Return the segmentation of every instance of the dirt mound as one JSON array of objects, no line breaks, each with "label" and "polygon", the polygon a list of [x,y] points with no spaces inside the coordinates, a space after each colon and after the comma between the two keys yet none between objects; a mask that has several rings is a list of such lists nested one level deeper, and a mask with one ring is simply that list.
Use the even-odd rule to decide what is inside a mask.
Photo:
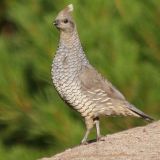
[{"label": "dirt mound", "polygon": [[44,158],[40,160],[118,160],[143,160],[141,159],[148,160],[160,160],[160,121],[158,121],[143,127],[138,127],[121,132],[114,134],[105,136],[105,141],[95,142],[87,145],[83,145],[75,147],[76,148],[69,149],[50,158]]}]

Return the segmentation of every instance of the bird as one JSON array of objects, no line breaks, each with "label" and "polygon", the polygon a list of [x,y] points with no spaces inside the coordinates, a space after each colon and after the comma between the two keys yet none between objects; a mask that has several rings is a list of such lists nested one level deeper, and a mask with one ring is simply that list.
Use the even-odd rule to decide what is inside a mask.
[{"label": "bird", "polygon": [[85,134],[80,144],[88,144],[87,140],[90,132],[95,125],[96,127],[97,141],[104,139],[102,138],[100,131],[100,116],[127,116],[140,117],[151,121],[154,119],[149,116],[137,108],[132,104],[128,102],[122,93],[115,87],[94,68],[90,63],[86,56],[81,44],[77,30],[76,24],[74,20],[72,15],[73,9],[73,4],[70,4],[60,11],[53,22],[55,26],[59,31],[60,34],[59,39],[59,43],[53,60],[51,72],[52,78],[53,83],[61,98],[72,108],[80,113],[83,118],[85,122],[86,130]]}]

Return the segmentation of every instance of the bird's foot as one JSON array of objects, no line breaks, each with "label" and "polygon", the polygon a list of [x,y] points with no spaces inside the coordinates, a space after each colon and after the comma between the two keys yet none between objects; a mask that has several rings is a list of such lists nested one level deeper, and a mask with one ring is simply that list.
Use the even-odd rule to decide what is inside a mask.
[{"label": "bird's foot", "polygon": [[97,137],[97,141],[105,141],[105,137],[100,135],[100,136]]},{"label": "bird's foot", "polygon": [[83,141],[82,139],[81,144],[81,145],[85,145],[90,144],[86,141]]}]

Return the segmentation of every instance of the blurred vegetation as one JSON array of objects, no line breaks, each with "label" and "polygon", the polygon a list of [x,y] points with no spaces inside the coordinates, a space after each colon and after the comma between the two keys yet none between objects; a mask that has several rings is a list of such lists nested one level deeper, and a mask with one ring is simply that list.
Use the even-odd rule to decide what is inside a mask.
[{"label": "blurred vegetation", "polygon": [[[73,14],[75,18],[82,43],[90,62],[118,88],[127,98],[130,101],[146,113],[158,119],[160,115],[160,23],[159,19],[160,15],[160,10],[159,1],[155,0],[149,1],[143,1],[135,0],[131,2],[127,0],[101,0],[97,1],[73,0],[68,1],[64,0],[56,0],[52,1],[48,0],[30,0],[26,1],[22,0],[1,0],[0,3],[0,102],[0,155],[3,159],[12,160],[16,159],[30,160],[52,155],[65,149],[79,144],[85,129],[84,124],[78,113],[72,110],[64,104],[57,94],[52,84],[50,71],[53,57],[56,50],[59,37],[58,31],[53,27],[52,23],[58,12],[70,3],[73,3],[75,10]],[[120,118],[103,118],[101,126],[103,134],[112,133],[135,126],[145,124],[143,120],[132,118]],[[94,130],[90,138],[96,137]]]}]

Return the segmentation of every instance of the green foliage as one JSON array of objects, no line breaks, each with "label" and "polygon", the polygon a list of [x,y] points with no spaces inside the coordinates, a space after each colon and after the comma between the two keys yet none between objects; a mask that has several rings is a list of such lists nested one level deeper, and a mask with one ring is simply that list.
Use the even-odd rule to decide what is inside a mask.
[{"label": "green foliage", "polygon": [[[48,0],[39,0],[19,1],[1,0],[0,5],[0,107],[0,157],[11,160],[18,159],[30,160],[45,156],[54,154],[64,149],[78,144],[84,133],[84,125],[79,115],[64,104],[53,87],[50,74],[52,59],[58,43],[58,31],[53,27],[52,23],[58,11],[70,3],[73,3],[75,8],[74,15],[83,46],[90,61],[98,70],[117,86],[127,98],[129,100],[145,112],[156,118],[160,117],[160,41],[159,2],[155,0],[149,1],[142,1],[136,0],[131,2],[126,0],[122,1],[118,0],[110,1],[112,0],[89,1],[81,0],[73,1],[61,0],[61,3],[57,0],[52,1]],[[131,118],[105,118],[102,122],[103,134],[111,133],[135,126],[143,124],[143,121]]]}]

